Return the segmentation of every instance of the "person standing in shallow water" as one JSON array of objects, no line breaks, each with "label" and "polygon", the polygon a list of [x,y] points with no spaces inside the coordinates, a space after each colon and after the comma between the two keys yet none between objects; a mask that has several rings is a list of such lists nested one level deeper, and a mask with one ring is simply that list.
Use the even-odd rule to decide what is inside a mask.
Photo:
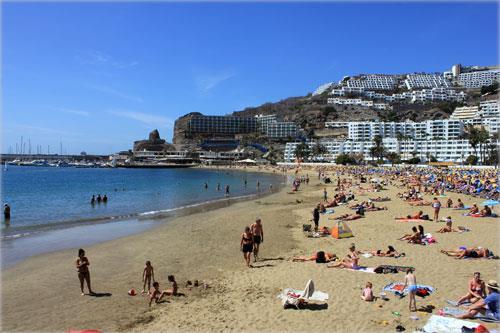
[{"label": "person standing in shallow water", "polygon": [[91,205],[94,205],[96,201],[95,196],[96,195],[92,195],[91,202],[90,200]]},{"label": "person standing in shallow water", "polygon": [[229,185],[226,185],[225,188],[225,196],[229,196]]},{"label": "person standing in shallow water", "polygon": [[79,249],[78,253],[78,257],[76,261],[76,266],[80,283],[81,293],[82,296],[85,295],[84,290],[84,282],[86,282],[89,292],[89,294],[94,294],[94,293],[91,288],[90,273],[88,267],[90,264],[88,259],[85,255],[85,251],[83,249]]},{"label": "person standing in shallow water", "polygon": [[10,219],[10,215],[11,215],[10,211],[10,207],[6,202],[4,205],[4,218],[7,223]]}]

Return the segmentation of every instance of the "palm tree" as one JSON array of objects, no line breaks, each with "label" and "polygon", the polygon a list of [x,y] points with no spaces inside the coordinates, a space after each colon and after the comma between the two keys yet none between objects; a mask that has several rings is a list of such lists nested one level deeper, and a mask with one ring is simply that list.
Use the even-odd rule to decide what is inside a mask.
[{"label": "palm tree", "polygon": [[483,145],[486,145],[489,141],[489,132],[482,126],[480,130],[478,130],[477,136],[477,140],[479,145],[480,157],[481,164],[485,163],[484,162],[485,153],[483,150]]},{"label": "palm tree", "polygon": [[473,125],[469,124],[465,129],[465,137],[468,139],[469,143],[473,149],[474,153],[477,157],[477,147],[479,143],[479,130],[475,127]]}]

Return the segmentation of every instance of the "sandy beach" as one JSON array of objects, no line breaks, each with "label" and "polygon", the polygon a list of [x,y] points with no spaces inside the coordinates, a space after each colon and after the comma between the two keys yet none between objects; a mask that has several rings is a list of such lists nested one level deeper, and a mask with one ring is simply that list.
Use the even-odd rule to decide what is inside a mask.
[{"label": "sandy beach", "polygon": [[[409,313],[407,298],[400,299],[389,294],[389,301],[363,302],[360,298],[361,290],[369,280],[376,295],[390,282],[404,281],[404,274],[373,274],[329,268],[313,262],[293,263],[290,258],[300,255],[311,255],[319,250],[336,253],[340,257],[345,257],[352,242],[361,250],[386,249],[389,244],[407,255],[402,258],[362,258],[359,264],[372,267],[383,264],[415,267],[418,284],[432,285],[436,290],[431,296],[417,299],[417,307],[435,307],[433,313],[446,305],[446,299],[455,300],[466,293],[468,282],[475,271],[480,271],[484,280],[497,279],[498,260],[457,260],[439,253],[441,249],[452,249],[461,246],[483,246],[498,254],[498,220],[491,218],[473,218],[461,216],[464,212],[443,208],[441,216],[451,215],[455,226],[466,226],[471,232],[440,234],[435,233],[445,224],[428,221],[420,223],[437,238],[438,243],[427,246],[409,244],[396,239],[409,232],[414,223],[395,221],[393,217],[412,214],[421,209],[431,215],[431,207],[412,207],[395,196],[401,189],[391,186],[382,192],[356,196],[359,201],[380,195],[391,197],[391,201],[376,204],[389,210],[366,213],[365,218],[347,222],[355,237],[338,240],[331,237],[306,238],[301,225],[310,222],[312,208],[321,200],[324,186],[333,196],[335,184],[322,185],[314,172],[309,172],[312,181],[293,194],[288,186],[277,193],[226,207],[176,218],[169,223],[139,234],[102,243],[85,249],[89,260],[93,288],[101,297],[81,296],[75,265],[77,248],[33,257],[2,272],[2,331],[65,331],[69,329],[99,329],[105,331],[260,331],[358,332],[394,331],[395,325],[393,311],[401,312],[400,323],[410,332],[424,325],[431,314],[423,312]],[[174,274],[185,297],[169,297],[166,302],[148,307],[147,297],[140,295],[133,297],[126,293],[131,288],[142,290],[141,275],[146,260],[151,260],[161,288],[167,288],[167,275]],[[284,309],[276,296],[284,287],[302,289],[309,278],[314,280],[316,289],[329,293],[328,305],[302,310]],[[246,268],[239,246],[240,236],[245,226],[252,224],[256,217],[261,217],[266,238],[261,248],[261,258],[252,269]],[[195,279],[208,284],[209,288],[185,288],[186,281]],[[449,193],[454,202],[460,196],[466,205],[481,200]],[[321,215],[320,225],[333,226],[332,215]],[[352,211],[347,206],[335,207],[335,216]],[[419,320],[410,319],[411,314],[418,316]]]}]

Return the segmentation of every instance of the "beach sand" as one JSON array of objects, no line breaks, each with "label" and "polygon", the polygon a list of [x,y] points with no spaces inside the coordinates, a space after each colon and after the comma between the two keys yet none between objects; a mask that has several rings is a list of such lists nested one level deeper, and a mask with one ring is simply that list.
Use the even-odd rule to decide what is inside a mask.
[{"label": "beach sand", "polygon": [[[329,268],[313,262],[293,263],[290,258],[299,255],[311,255],[320,249],[344,257],[353,241],[359,250],[378,249],[385,250],[389,244],[407,255],[402,258],[362,258],[359,264],[372,267],[382,264],[413,266],[418,283],[433,286],[437,290],[425,299],[417,297],[417,307],[434,306],[433,314],[446,305],[446,299],[455,300],[466,293],[468,282],[474,271],[480,271],[484,280],[497,279],[497,260],[457,260],[441,254],[439,250],[456,248],[460,246],[484,246],[499,254],[497,219],[462,217],[463,212],[443,208],[440,215],[453,217],[454,227],[465,226],[473,231],[465,233],[435,234],[445,223],[423,222],[424,229],[437,237],[438,243],[427,246],[415,245],[396,240],[418,223],[395,222],[394,217],[413,213],[421,209],[431,216],[431,207],[411,207],[394,195],[401,190],[391,186],[385,191],[358,196],[358,200],[389,195],[393,201],[376,204],[389,207],[388,211],[368,212],[365,218],[348,223],[355,237],[338,240],[331,237],[305,238],[301,224],[310,223],[312,207],[319,202],[324,186],[333,195],[334,184],[322,185],[314,176],[309,185],[302,185],[298,193],[290,194],[290,188],[284,188],[278,193],[206,212],[179,217],[168,223],[143,233],[103,243],[87,248],[93,288],[96,292],[113,294],[101,297],[81,296],[75,265],[77,248],[33,257],[2,272],[2,331],[64,331],[70,329],[100,329],[106,331],[277,331],[352,332],[395,331],[394,310],[401,313],[400,321],[408,332],[423,326],[431,314],[422,312],[409,313],[407,298],[399,299],[390,294],[388,301],[365,302],[360,299],[361,291],[367,281],[372,282],[376,297],[389,282],[404,281],[404,274],[373,274]],[[129,288],[142,289],[141,274],[146,260],[151,260],[161,289],[167,288],[167,275],[174,274],[185,297],[169,297],[167,302],[148,307],[147,297],[139,295],[134,297],[126,295]],[[328,307],[318,306],[303,310],[283,309],[276,295],[285,288],[303,289],[308,279],[313,279],[317,290],[329,293]],[[240,236],[245,226],[253,223],[256,217],[262,218],[265,235],[261,250],[261,258],[252,269],[246,268],[239,246]],[[187,279],[205,281],[210,287],[187,290],[184,285]],[[332,215],[321,215],[320,225],[333,226]],[[336,207],[333,216],[352,211],[345,206]],[[471,204],[475,199],[461,196],[465,204]],[[410,319],[411,314],[418,316],[419,320]],[[459,196],[450,194],[454,202]],[[444,206],[446,198],[440,198]]]}]

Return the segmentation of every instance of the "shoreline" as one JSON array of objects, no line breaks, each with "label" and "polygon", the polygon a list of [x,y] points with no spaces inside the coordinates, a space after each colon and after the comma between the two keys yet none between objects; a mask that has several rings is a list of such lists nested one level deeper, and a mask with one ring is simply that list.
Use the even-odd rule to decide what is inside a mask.
[{"label": "shoreline", "polygon": [[[295,255],[310,255],[319,250],[345,255],[350,243],[355,242],[359,249],[385,249],[390,243],[407,255],[403,258],[373,258],[360,260],[362,265],[373,266],[385,264],[415,267],[418,282],[436,287],[436,292],[426,299],[417,299],[417,306],[435,306],[436,310],[446,305],[445,300],[460,297],[466,290],[468,281],[474,271],[480,271],[486,280],[496,277],[498,263],[494,260],[456,260],[440,254],[438,249],[476,245],[485,246],[498,253],[498,225],[494,219],[472,219],[463,217],[460,211],[443,210],[443,215],[452,214],[456,225],[464,225],[473,231],[465,233],[437,234],[438,244],[420,246],[394,240],[410,230],[414,223],[394,222],[394,216],[408,214],[416,209],[396,198],[397,187],[391,186],[384,192],[357,195],[360,201],[378,195],[392,197],[391,201],[383,203],[390,210],[368,213],[364,219],[347,222],[355,237],[343,239],[303,237],[302,224],[309,223],[312,207],[320,200],[324,187],[332,194],[334,185],[321,183],[311,174],[311,184],[302,186],[298,192],[288,192],[286,187],[265,197],[236,203],[227,207],[175,218],[158,228],[85,248],[89,259],[93,288],[96,292],[111,293],[111,297],[79,297],[78,281],[74,268],[75,248],[33,257],[2,272],[3,329],[9,331],[58,331],[72,329],[100,329],[106,331],[278,331],[351,332],[394,331],[392,311],[401,312],[401,322],[408,332],[423,326],[430,315],[418,312],[419,321],[411,320],[407,300],[390,296],[390,301],[363,302],[358,298],[366,281],[373,282],[376,295],[388,282],[404,280],[404,274],[369,274],[329,268],[313,262],[295,263],[290,260]],[[167,302],[148,308],[145,297],[126,295],[129,288],[142,289],[140,276],[145,260],[151,260],[161,289],[167,288],[166,277],[171,274],[175,275],[181,291],[188,296],[180,298],[169,297]],[[276,296],[283,288],[303,288],[308,279],[314,279],[316,289],[330,294],[329,306],[310,310],[284,310]],[[266,241],[262,244],[261,257],[253,269],[246,268],[239,247],[239,238],[245,226],[253,223],[256,217],[262,218]],[[211,287],[186,289],[185,281],[198,279]],[[433,234],[442,224],[423,222],[424,228]],[[352,211],[346,206],[335,207],[335,216]],[[334,226],[335,222],[322,215],[320,225]],[[476,198],[460,196],[467,205]],[[450,193],[450,197],[456,200],[458,194]],[[387,321],[389,325],[381,325],[380,321]]]},{"label": "shoreline", "polygon": [[[58,222],[42,225],[19,227],[13,230],[2,230],[1,237],[1,270],[11,267],[33,256],[40,255],[70,248],[87,246],[122,238],[130,235],[139,234],[152,228],[156,228],[177,218],[228,207],[236,203],[262,198],[274,194],[287,186],[285,178],[278,183],[278,189],[259,191],[255,193],[231,197],[232,196],[151,212],[142,212],[121,216],[114,216],[63,222]],[[98,233],[98,237],[81,241],[76,237],[78,233],[85,235]],[[6,250],[13,251],[13,247],[17,249],[16,255],[5,256]],[[60,236],[61,241],[56,244],[53,241]],[[21,241],[25,244],[21,246],[14,243]],[[131,230],[118,230],[124,226]],[[103,232],[110,235],[101,236]],[[35,240],[30,243],[30,239]],[[69,235],[70,240],[66,239]]]}]

